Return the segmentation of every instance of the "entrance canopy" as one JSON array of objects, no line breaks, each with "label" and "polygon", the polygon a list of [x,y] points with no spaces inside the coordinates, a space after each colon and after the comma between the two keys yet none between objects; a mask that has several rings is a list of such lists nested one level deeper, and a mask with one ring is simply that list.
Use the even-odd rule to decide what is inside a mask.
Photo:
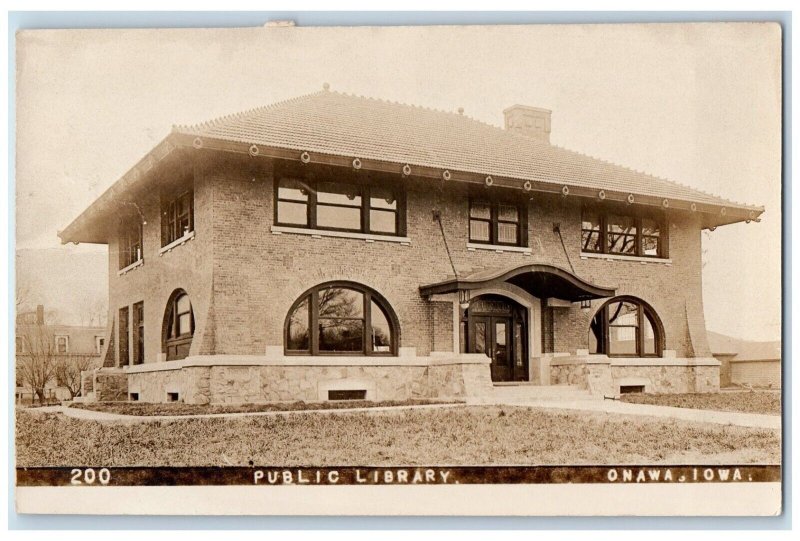
[{"label": "entrance canopy", "polygon": [[569,271],[555,266],[543,264],[525,264],[499,269],[484,270],[462,277],[449,279],[442,282],[421,286],[420,291],[423,296],[486,288],[505,282],[518,286],[537,298],[555,298],[574,302],[615,296],[615,288],[599,286],[582,279]]}]

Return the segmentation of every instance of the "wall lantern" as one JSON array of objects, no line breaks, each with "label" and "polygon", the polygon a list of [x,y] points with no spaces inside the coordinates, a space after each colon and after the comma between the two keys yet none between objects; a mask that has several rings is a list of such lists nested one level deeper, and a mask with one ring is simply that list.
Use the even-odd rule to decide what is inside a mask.
[{"label": "wall lantern", "polygon": [[580,308],[582,312],[586,314],[590,311],[591,307],[591,299],[584,299],[580,301]]},{"label": "wall lantern", "polygon": [[459,291],[459,305],[462,310],[468,309],[470,304],[470,291],[463,289]]}]

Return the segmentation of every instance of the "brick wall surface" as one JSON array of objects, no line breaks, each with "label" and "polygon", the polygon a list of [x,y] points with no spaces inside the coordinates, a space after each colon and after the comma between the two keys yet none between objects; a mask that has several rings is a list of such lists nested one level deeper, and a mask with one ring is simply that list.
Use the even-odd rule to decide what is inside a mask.
[{"label": "brick wall surface", "polygon": [[[190,354],[264,354],[267,346],[282,346],[284,321],[291,304],[306,290],[325,281],[350,280],[368,286],[384,296],[400,320],[400,347],[414,347],[419,355],[452,350],[452,318],[448,303],[430,303],[420,296],[418,286],[444,280],[453,274],[438,223],[432,219],[434,209],[441,211],[443,227],[456,269],[461,275],[481,269],[543,262],[567,269],[574,267],[576,275],[596,284],[616,287],[619,294],[639,296],[653,307],[664,325],[667,349],[675,350],[678,357],[707,355],[702,306],[699,218],[689,213],[669,212],[669,252],[672,264],[580,259],[581,199],[570,197],[514,193],[520,201],[528,200],[528,239],[533,254],[467,250],[469,187],[459,184],[394,176],[389,181],[407,186],[407,233],[412,245],[355,239],[272,233],[275,171],[283,166],[263,158],[189,150],[182,166],[195,172],[195,239],[160,256],[160,213],[157,193],[144,194],[139,202],[148,224],[144,226],[144,265],[118,277],[118,247],[115,239],[109,244],[110,314],[115,318],[119,308],[143,300],[145,317],[145,363],[160,361],[162,324],[168,297],[178,287],[190,294],[197,326]],[[588,323],[601,302],[595,301],[589,314],[574,307],[553,309],[553,351],[574,353],[588,347]],[[567,254],[552,227],[559,222]],[[356,174],[367,179],[371,173],[360,171]],[[336,173],[343,177],[357,173],[345,171]],[[307,172],[323,176],[312,167],[308,166]],[[172,173],[164,172],[166,183]]]}]

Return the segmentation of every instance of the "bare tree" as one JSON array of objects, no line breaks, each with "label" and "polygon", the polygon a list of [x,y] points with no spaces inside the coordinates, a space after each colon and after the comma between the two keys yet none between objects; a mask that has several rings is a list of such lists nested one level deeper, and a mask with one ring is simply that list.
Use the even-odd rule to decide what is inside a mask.
[{"label": "bare tree", "polygon": [[73,399],[80,394],[81,388],[81,373],[95,367],[98,363],[98,356],[91,354],[85,353],[83,354],[73,354],[60,358],[55,362],[54,375],[58,386],[66,388],[70,394],[70,399]]},{"label": "bare tree", "polygon": [[30,389],[41,405],[47,399],[45,391],[47,386],[55,376],[57,357],[56,347],[53,338],[45,326],[37,325],[26,325],[20,336],[22,343],[22,351],[17,354],[17,374],[21,383]]}]

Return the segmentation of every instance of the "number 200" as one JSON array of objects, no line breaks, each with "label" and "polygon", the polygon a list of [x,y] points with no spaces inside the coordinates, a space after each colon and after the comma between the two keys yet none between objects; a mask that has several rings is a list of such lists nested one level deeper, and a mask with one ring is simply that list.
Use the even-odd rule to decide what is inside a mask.
[{"label": "number 200", "polygon": [[106,485],[110,482],[111,476],[110,472],[107,468],[103,468],[97,471],[93,468],[87,468],[83,469],[75,468],[71,470],[71,484],[74,485],[83,485],[81,484],[92,485],[98,483],[102,485]]}]

